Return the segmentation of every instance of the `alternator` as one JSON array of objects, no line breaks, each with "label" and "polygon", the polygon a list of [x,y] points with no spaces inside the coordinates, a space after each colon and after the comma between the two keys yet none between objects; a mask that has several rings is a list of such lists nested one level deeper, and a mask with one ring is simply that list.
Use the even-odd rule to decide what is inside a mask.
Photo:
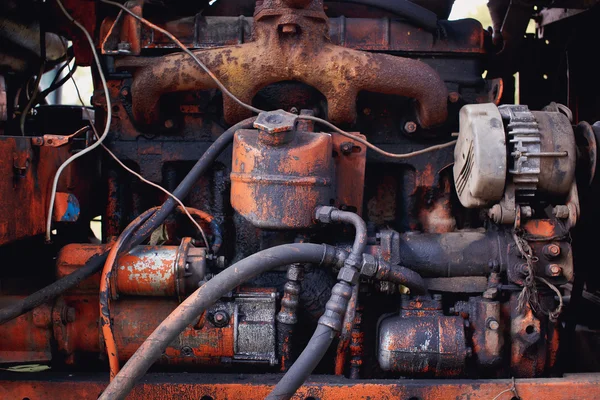
[{"label": "alternator", "polygon": [[530,217],[533,204],[543,199],[554,203],[564,199],[570,192],[574,181],[576,156],[575,139],[572,127],[567,117],[560,112],[540,111],[530,111],[526,105],[503,105],[498,108],[493,104],[464,105],[460,113],[460,130],[455,152],[454,179],[459,200],[464,207],[472,208],[493,206],[489,214],[496,223],[513,223],[520,212],[524,210],[524,217]]}]

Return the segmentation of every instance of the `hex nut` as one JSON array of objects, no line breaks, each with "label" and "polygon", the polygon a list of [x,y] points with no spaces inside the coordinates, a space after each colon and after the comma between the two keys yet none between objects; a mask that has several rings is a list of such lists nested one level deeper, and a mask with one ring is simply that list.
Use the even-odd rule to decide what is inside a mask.
[{"label": "hex nut", "polygon": [[339,271],[337,278],[339,281],[343,281],[353,285],[357,283],[360,275],[360,273],[356,270],[352,268],[344,267]]},{"label": "hex nut", "polygon": [[550,264],[546,267],[546,271],[549,276],[556,277],[561,275],[562,273],[562,268],[560,265],[556,264]]},{"label": "hex nut", "polygon": [[279,110],[262,112],[257,117],[253,125],[257,129],[264,131],[270,134],[281,132],[290,131],[294,129],[298,116],[280,109]]},{"label": "hex nut", "polygon": [[495,331],[499,329],[499,323],[496,319],[492,318],[488,321],[487,325],[489,329]]},{"label": "hex nut", "polygon": [[377,271],[378,264],[374,256],[373,256],[369,254],[363,254],[362,262],[361,263],[360,270],[361,274],[366,276],[371,277],[375,275]]},{"label": "hex nut", "polygon": [[405,123],[404,128],[405,132],[409,133],[413,133],[416,132],[417,128],[417,124],[416,123],[412,121],[409,121]]},{"label": "hex nut", "polygon": [[543,253],[546,257],[551,258],[555,258],[559,256],[561,252],[560,246],[556,243],[552,243],[547,245],[543,247]]},{"label": "hex nut", "polygon": [[316,209],[315,217],[318,222],[325,223],[327,224],[332,222],[332,214],[335,209],[335,207],[329,206],[321,206]]},{"label": "hex nut", "polygon": [[287,275],[287,279],[290,280],[295,281],[299,281],[303,279],[304,275],[304,269],[303,267],[299,265],[294,264],[288,267]]}]

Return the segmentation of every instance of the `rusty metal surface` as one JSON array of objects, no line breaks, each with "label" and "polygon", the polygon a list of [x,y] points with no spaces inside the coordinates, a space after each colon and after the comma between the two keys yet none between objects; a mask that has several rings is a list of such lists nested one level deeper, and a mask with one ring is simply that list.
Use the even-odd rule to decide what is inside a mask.
[{"label": "rusty metal surface", "polygon": [[333,195],[333,169],[331,135],[322,133],[285,131],[282,135],[289,136],[284,143],[275,146],[265,142],[256,130],[240,130],[235,135],[233,149],[233,158],[231,178],[231,205],[255,226],[268,229],[297,228],[307,228],[314,225],[314,211],[318,205],[328,204]]},{"label": "rusty metal surface", "polygon": [[[314,398],[324,400],[334,400],[339,399],[358,400],[377,399],[384,400],[417,398],[424,400],[454,400],[459,399],[482,400],[490,400],[503,391],[511,388],[513,381],[508,379],[486,380],[375,380],[368,382],[355,382],[342,378],[312,376],[292,399]],[[178,377],[172,374],[149,374],[137,385],[129,396],[128,400],[145,399],[177,399],[186,398],[201,399],[256,400],[263,399],[270,392],[281,375],[212,375],[209,379],[206,375],[188,374]],[[36,374],[35,377],[11,374],[2,376],[4,380],[0,381],[0,395],[5,398],[28,398],[32,400],[48,399],[75,400],[95,399],[108,382],[103,376],[88,376],[81,374]],[[545,399],[550,400],[593,400],[597,398],[600,390],[600,374],[573,374],[562,378],[538,379],[516,379],[515,385],[520,399],[525,400]],[[505,393],[506,399],[510,399],[511,393]]]},{"label": "rusty metal surface", "polygon": [[[334,17],[329,19],[329,36],[333,44],[356,50],[433,53],[485,54],[484,43],[485,32],[480,23],[472,19],[453,21],[439,21],[444,30],[439,35],[417,28],[410,24],[397,19],[383,18],[356,18]],[[253,17],[242,17],[226,16],[220,17],[197,15],[158,25],[173,33],[183,44],[192,49],[205,49],[242,44],[252,41]],[[176,47],[167,37],[157,32],[151,32],[149,28],[143,26],[140,33],[131,34],[121,31],[121,40],[130,43],[133,49],[137,46],[145,49],[170,48]],[[106,43],[114,33],[115,21],[114,17],[108,17],[102,22],[100,36],[103,40],[103,52]],[[116,49],[116,41],[111,46],[112,50]]]},{"label": "rusty metal surface", "polygon": [[409,300],[408,296],[403,296],[402,309],[399,316],[391,316],[384,319],[379,323],[378,359],[380,367],[386,371],[417,376],[428,376],[445,377],[460,376],[464,371],[469,353],[467,349],[463,319],[455,316],[444,316],[442,312],[441,298],[415,297]]},{"label": "rusty metal surface", "polygon": [[[0,189],[2,195],[2,202],[0,208],[0,244],[5,244],[20,239],[40,234],[45,231],[45,215],[47,215],[47,201],[52,181],[55,171],[69,154],[67,148],[56,149],[44,147],[34,150],[30,138],[22,137],[8,137],[2,136],[0,140]],[[70,167],[60,180],[59,189],[64,188],[68,178]]]},{"label": "rusty metal surface", "polygon": [[[361,52],[333,45],[327,38],[326,19],[320,2],[316,0],[310,4],[311,9],[292,9],[265,2],[255,16],[254,41],[246,44],[196,52],[196,56],[242,101],[250,104],[259,90],[273,83],[284,81],[299,81],[318,89],[327,99],[329,121],[336,123],[353,122],[356,118],[356,97],[360,91],[366,91],[404,96],[416,99],[418,120],[423,127],[430,127],[445,122],[447,114],[447,89],[440,77],[433,69],[420,61],[380,54]],[[133,100],[132,112],[137,123],[149,125],[160,121],[159,98],[166,93],[216,88],[214,81],[199,68],[188,55],[179,53],[163,57],[159,60],[127,59],[116,60],[116,68],[135,69],[131,92]],[[223,101],[225,121],[234,123],[250,115],[250,112],[225,95]],[[282,27],[290,27],[288,32]]]}]

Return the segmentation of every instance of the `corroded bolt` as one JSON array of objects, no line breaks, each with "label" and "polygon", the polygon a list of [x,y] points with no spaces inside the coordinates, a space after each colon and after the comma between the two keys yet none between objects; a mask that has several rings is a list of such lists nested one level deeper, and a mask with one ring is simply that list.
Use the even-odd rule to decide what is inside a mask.
[{"label": "corroded bolt", "polygon": [[129,94],[129,88],[127,87],[123,87],[120,92],[120,93],[123,97],[127,97]]},{"label": "corroded bolt", "polygon": [[213,316],[214,325],[218,327],[222,327],[228,324],[229,320],[229,315],[224,311],[217,311]]},{"label": "corroded bolt", "polygon": [[562,274],[562,268],[557,264],[549,264],[546,269],[547,274],[554,277],[559,276]]},{"label": "corroded bolt", "polygon": [[173,120],[169,119],[167,119],[164,123],[165,128],[169,129],[173,128],[174,124]]},{"label": "corroded bolt", "polygon": [[342,154],[347,155],[351,154],[353,149],[353,143],[351,142],[342,142],[340,146],[340,152],[341,150]]},{"label": "corroded bolt", "polygon": [[409,133],[413,133],[416,132],[417,128],[417,124],[416,123],[412,121],[409,121],[405,123],[404,128],[405,132]]},{"label": "corroded bolt", "polygon": [[460,94],[457,92],[450,92],[448,98],[451,103],[456,103],[460,98]]},{"label": "corroded bolt", "polygon": [[193,352],[192,348],[188,346],[183,346],[181,350],[182,355],[188,357],[193,356]]},{"label": "corroded bolt", "polygon": [[499,323],[495,318],[494,320],[493,318],[488,321],[488,327],[489,329],[494,331],[499,329]]},{"label": "corroded bolt", "polygon": [[555,258],[559,256],[561,251],[560,246],[554,243],[546,245],[543,249],[543,254],[548,257],[551,258]]}]

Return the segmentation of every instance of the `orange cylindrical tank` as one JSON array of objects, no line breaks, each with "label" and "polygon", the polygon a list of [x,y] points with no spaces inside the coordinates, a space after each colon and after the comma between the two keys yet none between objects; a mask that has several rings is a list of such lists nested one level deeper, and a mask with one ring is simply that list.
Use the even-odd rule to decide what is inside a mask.
[{"label": "orange cylindrical tank", "polygon": [[235,210],[257,227],[265,229],[290,229],[307,228],[314,225],[313,217],[315,208],[320,205],[328,205],[333,197],[333,180],[334,172],[332,160],[332,136],[325,133],[291,131],[279,134],[281,138],[270,138],[266,132],[254,130],[239,130],[234,137],[231,182],[231,203]]}]

